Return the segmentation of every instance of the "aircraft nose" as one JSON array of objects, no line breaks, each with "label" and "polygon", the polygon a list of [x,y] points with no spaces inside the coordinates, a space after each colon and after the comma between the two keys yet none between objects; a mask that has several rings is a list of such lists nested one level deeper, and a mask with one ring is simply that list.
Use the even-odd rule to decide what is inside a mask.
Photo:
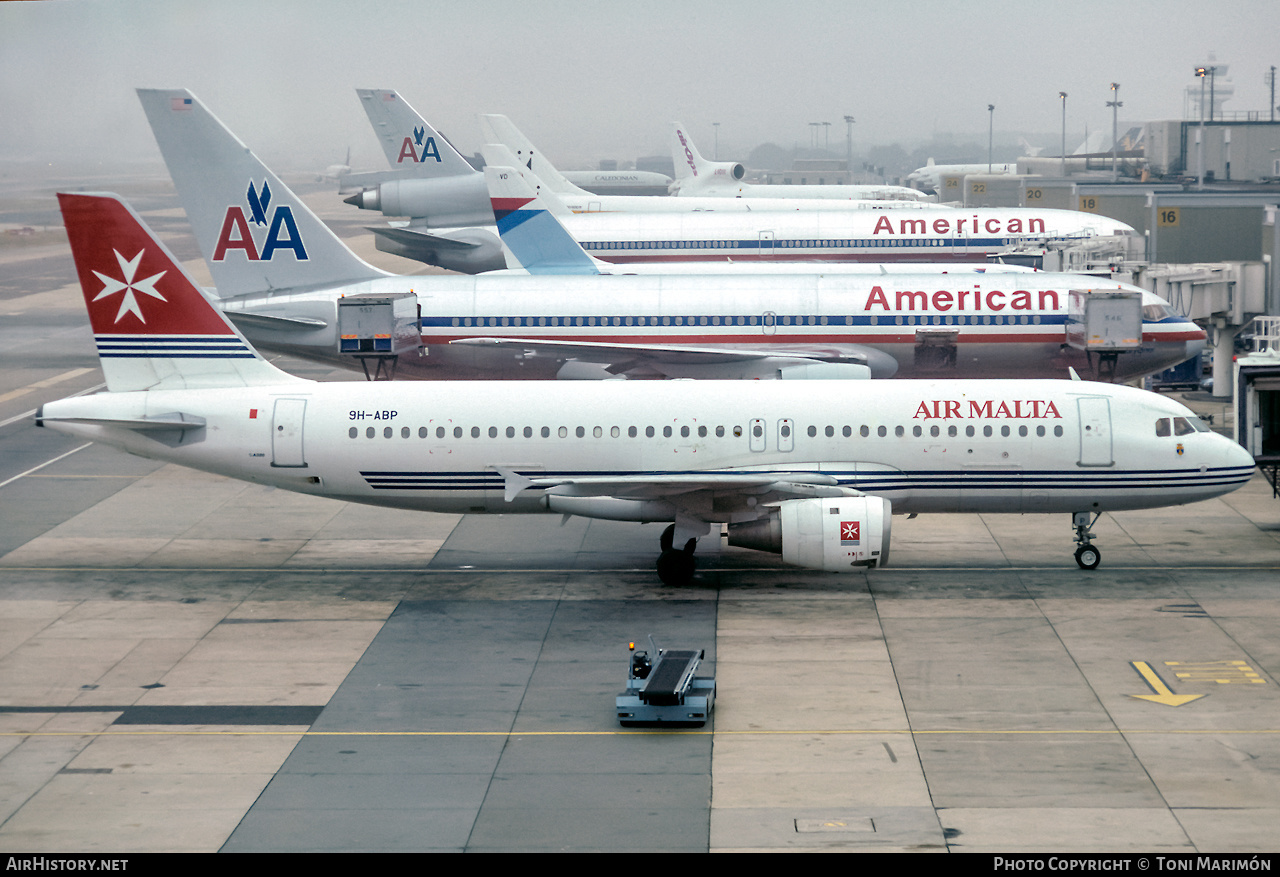
[{"label": "aircraft nose", "polygon": [[1219,437],[1229,446],[1223,451],[1226,459],[1226,465],[1234,467],[1253,467],[1257,464],[1251,453],[1245,448],[1234,441],[1223,436]]},{"label": "aircraft nose", "polygon": [[1256,463],[1251,453],[1231,438],[1217,433],[1210,433],[1203,437],[1210,439],[1204,446],[1205,456],[1200,461],[1202,466],[1217,469],[1249,470],[1254,468]]},{"label": "aircraft nose", "polygon": [[1203,332],[1200,338],[1186,341],[1186,355],[1188,359],[1194,358],[1202,353],[1206,345],[1206,340]]}]

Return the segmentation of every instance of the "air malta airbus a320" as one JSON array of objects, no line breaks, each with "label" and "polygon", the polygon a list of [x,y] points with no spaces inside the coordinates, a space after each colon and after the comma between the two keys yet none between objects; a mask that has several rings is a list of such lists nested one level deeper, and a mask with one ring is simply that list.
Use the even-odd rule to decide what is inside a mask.
[{"label": "air malta airbus a320", "polygon": [[726,526],[730,544],[776,552],[799,567],[844,572],[888,560],[892,512],[1027,512],[1072,514],[1080,566],[1095,568],[1101,555],[1091,539],[1091,516],[1110,510],[1162,507],[1221,495],[1246,483],[1255,467],[1250,453],[1210,431],[1182,404],[1131,387],[1062,380],[841,382],[646,381],[317,383],[287,375],[265,361],[206,299],[166,249],[151,239],[131,210],[114,196],[60,195],[59,199],[109,391],[45,404],[36,416],[39,425],[111,445],[135,454],[305,493],[404,509],[502,513],[557,513],[625,521],[666,523],[657,570],[665,582],[685,582],[693,572],[697,540]]},{"label": "air malta airbus a320", "polygon": [[[828,275],[760,276],[741,268],[725,275],[400,277],[383,273],[360,260],[212,114],[186,92],[141,92],[141,98],[226,311],[256,346],[356,368],[360,366],[339,352],[337,302],[345,295],[415,293],[422,308],[421,334],[428,356],[400,356],[399,377],[470,378],[636,377],[771,378],[821,374],[826,377],[905,376],[1060,376],[1071,366],[1092,377],[1094,365],[1064,342],[1069,292],[1072,288],[1125,289],[1142,295],[1147,310],[1141,349],[1121,357],[1114,375],[1122,380],[1153,372],[1193,357],[1203,344],[1204,333],[1152,294],[1109,281],[1048,273]],[[533,205],[514,210],[504,201],[502,222],[542,236],[526,245],[559,248],[563,232]],[[955,335],[939,357],[937,332]]]}]

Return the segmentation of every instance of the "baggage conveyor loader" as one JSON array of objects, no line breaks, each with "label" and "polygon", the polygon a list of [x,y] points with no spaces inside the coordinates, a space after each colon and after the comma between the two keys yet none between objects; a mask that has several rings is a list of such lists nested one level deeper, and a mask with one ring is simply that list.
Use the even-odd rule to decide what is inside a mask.
[{"label": "baggage conveyor loader", "polygon": [[713,677],[694,676],[706,650],[658,649],[651,636],[649,641],[653,656],[644,651],[637,652],[634,641],[629,644],[629,666],[626,690],[617,696],[615,702],[619,723],[625,727],[648,725],[674,725],[701,726],[706,723],[714,706],[715,682]]}]

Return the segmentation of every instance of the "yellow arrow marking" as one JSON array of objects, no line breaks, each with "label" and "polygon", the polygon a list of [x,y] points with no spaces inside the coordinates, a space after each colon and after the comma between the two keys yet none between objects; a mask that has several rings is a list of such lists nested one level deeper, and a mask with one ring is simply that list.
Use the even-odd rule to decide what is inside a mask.
[{"label": "yellow arrow marking", "polygon": [[1147,663],[1138,661],[1130,663],[1140,674],[1155,693],[1150,695],[1128,695],[1135,698],[1146,700],[1170,706],[1179,706],[1196,700],[1206,695],[1176,695],[1171,690]]}]

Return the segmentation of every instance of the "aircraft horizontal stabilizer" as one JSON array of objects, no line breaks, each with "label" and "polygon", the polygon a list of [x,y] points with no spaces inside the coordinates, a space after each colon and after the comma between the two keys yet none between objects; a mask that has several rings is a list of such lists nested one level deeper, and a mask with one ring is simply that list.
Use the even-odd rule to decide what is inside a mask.
[{"label": "aircraft horizontal stabilizer", "polygon": [[69,422],[147,431],[160,430],[178,430],[182,431],[205,428],[206,418],[178,412],[134,418],[76,416],[54,417],[45,417],[42,409],[37,412],[36,419],[37,425],[44,426],[46,422]]},{"label": "aircraft horizontal stabilizer", "polygon": [[307,317],[291,317],[242,311],[223,311],[236,324],[243,323],[247,325],[279,330],[312,330],[325,328],[329,325],[328,321],[320,319]]},{"label": "aircraft horizontal stabilizer", "polygon": [[461,250],[471,250],[482,246],[477,242],[459,240],[440,235],[405,227],[366,227],[376,235],[399,244],[414,245],[421,245],[426,244],[431,246]]}]

